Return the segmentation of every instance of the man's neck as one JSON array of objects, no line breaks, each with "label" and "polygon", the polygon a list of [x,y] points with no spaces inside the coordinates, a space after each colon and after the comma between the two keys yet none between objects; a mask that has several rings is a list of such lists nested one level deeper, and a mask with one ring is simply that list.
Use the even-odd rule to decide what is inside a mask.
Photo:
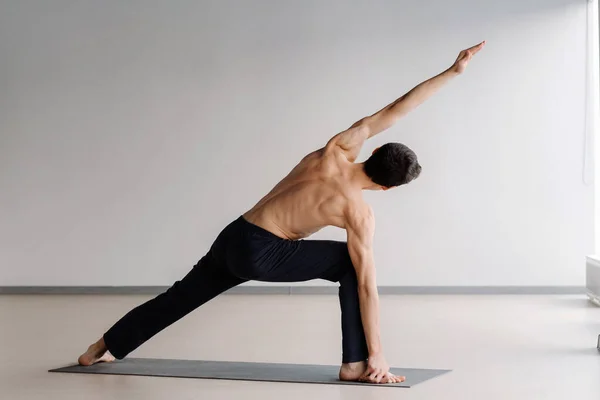
[{"label": "man's neck", "polygon": [[364,171],[364,163],[356,163],[352,165],[352,179],[351,177],[352,182],[362,190],[373,190],[377,184],[374,184],[372,180],[368,177]]}]

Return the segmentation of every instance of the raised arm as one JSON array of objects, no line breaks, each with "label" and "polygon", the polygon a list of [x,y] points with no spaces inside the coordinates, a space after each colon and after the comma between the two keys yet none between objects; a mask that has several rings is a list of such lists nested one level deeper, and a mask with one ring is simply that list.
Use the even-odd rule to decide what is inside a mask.
[{"label": "raised arm", "polygon": [[338,134],[331,139],[327,146],[337,146],[345,152],[349,160],[354,161],[358,155],[364,141],[389,128],[399,119],[417,107],[434,94],[450,80],[464,71],[472,57],[484,47],[485,41],[468,49],[461,51],[453,65],[443,72],[421,83],[399,98],[374,114],[358,121],[347,130]]},{"label": "raised arm", "polygon": [[350,256],[357,275],[360,312],[369,354],[368,365],[365,375],[375,382],[380,382],[390,370],[382,353],[380,338],[379,313],[379,301],[372,245],[374,232],[374,218],[371,210],[368,205],[361,203],[348,208],[346,219],[347,242]]}]

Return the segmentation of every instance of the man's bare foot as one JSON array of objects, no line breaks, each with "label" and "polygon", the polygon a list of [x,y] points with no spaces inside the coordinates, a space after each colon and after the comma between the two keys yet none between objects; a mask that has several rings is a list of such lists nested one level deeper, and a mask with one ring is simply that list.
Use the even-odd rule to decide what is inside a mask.
[{"label": "man's bare foot", "polygon": [[[345,381],[358,381],[370,383],[378,383],[367,377],[364,377],[367,367],[367,363],[365,360],[364,362],[346,363],[342,364],[339,375],[339,379]],[[387,383],[400,383],[405,381],[405,377],[396,376],[388,372],[386,376],[380,383],[386,384]]]},{"label": "man's bare foot", "polygon": [[343,381],[358,381],[361,376],[365,373],[367,366],[366,360],[365,362],[343,363],[340,369],[339,375],[339,379]]},{"label": "man's bare foot", "polygon": [[89,346],[88,350],[79,357],[78,363],[83,366],[89,366],[101,362],[111,362],[115,360],[115,358],[107,349],[103,339],[100,339],[99,341]]},{"label": "man's bare foot", "polygon": [[[361,361],[359,362],[342,364],[340,371],[340,380],[345,381],[352,381],[372,383],[378,383],[368,377],[364,376],[367,369],[367,361]],[[380,383],[399,383],[403,382],[407,379],[402,376],[397,376],[389,372],[388,372],[385,378],[382,379]]]}]

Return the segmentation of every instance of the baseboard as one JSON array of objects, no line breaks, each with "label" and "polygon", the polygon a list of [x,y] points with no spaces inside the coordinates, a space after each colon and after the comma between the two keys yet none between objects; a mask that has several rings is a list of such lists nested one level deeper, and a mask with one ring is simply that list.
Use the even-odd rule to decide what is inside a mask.
[{"label": "baseboard", "polygon": [[[380,286],[378,292],[382,295],[563,295],[586,294],[586,288],[577,286]],[[111,295],[155,295],[163,292],[169,287],[165,286],[0,286],[0,295],[32,295],[47,294],[64,295],[68,294]],[[239,286],[226,292],[226,294],[261,295],[329,295],[338,293],[338,288],[334,286]]]}]

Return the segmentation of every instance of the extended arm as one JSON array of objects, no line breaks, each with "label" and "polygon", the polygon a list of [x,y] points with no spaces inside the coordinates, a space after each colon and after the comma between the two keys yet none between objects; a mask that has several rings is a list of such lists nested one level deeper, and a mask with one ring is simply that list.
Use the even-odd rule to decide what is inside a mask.
[{"label": "extended arm", "polygon": [[374,114],[359,121],[354,125],[364,125],[366,128],[366,139],[370,138],[386,130],[396,123],[401,118],[416,108],[428,99],[453,78],[458,75],[455,69],[449,68],[443,72],[421,83],[399,98]]},{"label": "extended arm", "polygon": [[417,107],[434,94],[443,86],[454,77],[462,73],[473,56],[482,49],[486,41],[460,52],[454,64],[449,68],[443,72],[421,83],[399,98],[374,114],[358,121],[347,130],[338,134],[331,139],[330,143],[340,147],[347,155],[350,160],[354,161],[358,155],[364,141],[391,127],[396,121]]}]

